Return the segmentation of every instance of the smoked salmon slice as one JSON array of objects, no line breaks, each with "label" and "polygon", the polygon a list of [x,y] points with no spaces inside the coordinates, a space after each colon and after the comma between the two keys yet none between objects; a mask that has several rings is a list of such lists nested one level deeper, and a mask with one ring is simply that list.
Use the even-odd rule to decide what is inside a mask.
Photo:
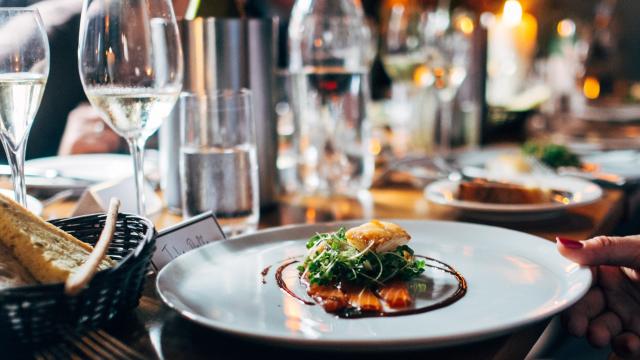
[{"label": "smoked salmon slice", "polygon": [[369,288],[357,287],[350,286],[350,287],[343,288],[348,299],[349,305],[354,308],[358,309],[364,312],[382,312],[382,305],[379,300],[376,296]]},{"label": "smoked salmon slice", "polygon": [[412,305],[413,301],[406,283],[399,281],[395,281],[385,285],[378,289],[378,294],[390,308],[398,309],[408,307]]},{"label": "smoked salmon slice", "polygon": [[308,294],[329,313],[336,313],[348,306],[348,298],[341,290],[334,286],[329,286],[314,284],[308,285]]}]

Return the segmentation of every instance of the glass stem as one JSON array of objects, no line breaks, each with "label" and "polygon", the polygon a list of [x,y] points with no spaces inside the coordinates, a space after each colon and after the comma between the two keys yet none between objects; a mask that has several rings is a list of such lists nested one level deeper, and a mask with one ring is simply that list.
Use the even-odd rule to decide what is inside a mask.
[{"label": "glass stem", "polygon": [[146,209],[144,179],[144,148],[146,139],[141,137],[139,138],[128,138],[127,140],[134,163],[134,173],[136,189],[137,209],[138,215],[142,216],[146,216]]},{"label": "glass stem", "polygon": [[24,207],[27,207],[26,194],[26,186],[24,172],[24,167],[26,147],[26,136],[25,140],[20,143],[16,149],[10,149],[7,147],[7,151],[8,161],[11,169],[15,196],[15,200]]},{"label": "glass stem", "polygon": [[440,155],[445,158],[448,157],[451,150],[451,135],[453,123],[453,101],[447,100],[441,102],[441,107],[440,136]]}]

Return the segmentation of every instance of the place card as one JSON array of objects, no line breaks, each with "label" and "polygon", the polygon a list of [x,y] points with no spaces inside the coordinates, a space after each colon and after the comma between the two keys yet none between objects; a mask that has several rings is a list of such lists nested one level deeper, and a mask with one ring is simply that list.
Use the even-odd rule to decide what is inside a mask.
[{"label": "place card", "polygon": [[[121,202],[120,212],[137,214],[137,202],[135,181],[133,177],[128,177],[119,180],[97,184],[88,188],[81,196],[72,215],[77,216],[105,212],[111,198],[118,198]],[[145,182],[146,215],[152,215],[160,212],[163,207],[162,201],[156,193],[151,185]]]},{"label": "place card", "polygon": [[171,261],[183,254],[204,245],[212,242],[227,239],[215,217],[211,211],[189,219],[164,230],[159,233],[156,240],[156,249],[151,261],[158,271]]}]

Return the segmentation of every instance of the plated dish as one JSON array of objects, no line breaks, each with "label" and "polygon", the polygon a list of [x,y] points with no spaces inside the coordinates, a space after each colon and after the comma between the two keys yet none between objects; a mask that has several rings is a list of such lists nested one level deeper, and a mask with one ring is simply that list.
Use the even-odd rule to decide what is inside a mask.
[{"label": "plated dish", "polygon": [[[314,234],[307,242],[308,253],[301,259],[288,259],[278,266],[275,275],[278,286],[288,295],[306,305],[319,304],[328,313],[347,319],[369,317],[383,317],[413,315],[435,310],[454,303],[465,295],[467,287],[466,279],[453,268],[440,260],[416,254],[407,244],[412,238],[402,227],[390,222],[374,220],[367,223],[347,230],[342,226],[338,231]],[[447,296],[437,299],[433,296],[434,290],[429,278],[423,274],[427,268],[443,271],[443,276],[449,275],[457,285]],[[297,276],[291,271],[297,272],[299,282],[291,285],[284,279]],[[301,285],[306,290],[306,294],[295,290]],[[260,273],[264,276],[268,274],[269,266]]]},{"label": "plated dish", "polygon": [[496,183],[508,184],[502,188],[498,186],[493,188],[488,187],[477,189],[466,189],[471,186],[456,181],[446,180],[436,181],[425,188],[425,198],[435,203],[465,211],[473,216],[479,215],[498,216],[503,220],[514,219],[519,220],[525,217],[529,218],[557,216],[569,208],[590,204],[600,199],[603,193],[599,186],[588,181],[576,178],[551,175],[539,175],[535,176],[511,176],[498,179]]},{"label": "plated dish", "polygon": [[[300,225],[271,229],[225,241],[209,244],[181,256],[161,270],[156,281],[157,289],[164,302],[190,320],[217,330],[268,342],[291,346],[368,349],[434,347],[477,340],[499,335],[524,325],[549,317],[577,301],[591,285],[591,273],[561,257],[551,242],[527,234],[505,229],[481,225],[436,221],[399,221],[392,221],[412,237],[405,245],[411,248],[415,260],[422,256],[447,264],[466,280],[466,293],[456,301],[433,311],[395,316],[372,316],[345,318],[334,312],[329,312],[308,294],[300,266],[309,254],[308,243],[316,234],[332,234],[341,228],[350,229],[362,225],[363,221],[309,225]],[[424,278],[432,305],[450,297],[459,287],[459,280],[436,262],[427,267],[414,279]],[[288,294],[279,286],[277,274],[280,267],[294,260],[299,262],[282,271],[282,281],[308,304]]]}]

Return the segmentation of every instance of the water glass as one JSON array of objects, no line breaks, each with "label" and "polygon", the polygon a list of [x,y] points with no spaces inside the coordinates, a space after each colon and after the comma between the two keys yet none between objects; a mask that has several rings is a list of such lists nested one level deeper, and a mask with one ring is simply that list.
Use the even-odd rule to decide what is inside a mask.
[{"label": "water glass", "polygon": [[250,90],[225,90],[205,95],[183,93],[180,98],[181,141],[180,152],[180,170],[183,217],[188,218],[207,211],[213,211],[225,232],[231,236],[256,230],[259,217],[259,204],[258,171],[254,120],[252,111]]},{"label": "water glass", "polygon": [[371,32],[366,23],[360,1],[351,0],[327,1],[312,0],[295,2],[289,25],[289,69],[292,84],[291,97],[295,124],[294,145],[296,152],[297,183],[303,192],[309,194],[338,194],[353,195],[371,186],[374,167],[374,158],[372,152],[371,126],[367,114],[369,95],[368,74],[371,61]]}]

